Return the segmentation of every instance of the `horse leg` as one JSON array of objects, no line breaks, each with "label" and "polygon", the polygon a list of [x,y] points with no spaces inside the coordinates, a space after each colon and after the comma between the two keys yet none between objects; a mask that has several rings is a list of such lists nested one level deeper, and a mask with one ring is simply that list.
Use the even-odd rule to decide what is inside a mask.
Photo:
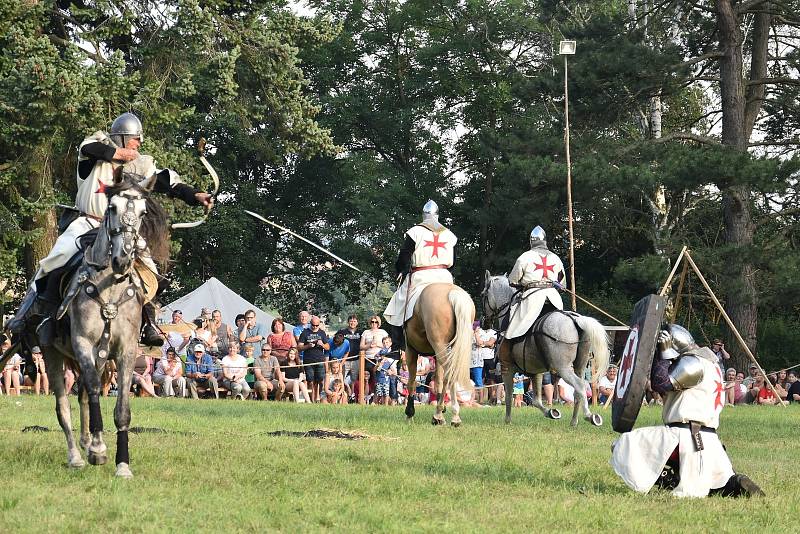
[{"label": "horse leg", "polygon": [[56,399],[56,414],[60,425],[65,435],[68,449],[67,454],[68,466],[71,468],[79,468],[84,467],[85,463],[81,456],[73,435],[70,410],[70,405],[65,386],[63,363],[63,356],[57,354],[48,354],[46,368],[46,372]]},{"label": "horse leg", "polygon": [[533,385],[535,394],[532,401],[532,406],[539,409],[546,417],[548,414],[541,401],[542,379],[542,373],[536,373],[533,378]]},{"label": "horse leg", "polygon": [[408,346],[406,353],[406,359],[409,376],[407,385],[408,393],[406,404],[405,413],[409,422],[411,422],[415,414],[414,401],[416,393],[416,378],[418,354],[412,347]]},{"label": "horse leg", "polygon": [[[585,419],[596,426],[599,426],[595,420],[597,416],[593,416],[590,411],[588,405],[588,400],[586,394],[586,388],[584,380],[576,375],[574,371],[570,366],[558,369],[559,375],[571,386],[574,388],[574,401],[573,416],[570,423],[573,427],[577,426],[578,414],[581,410]],[[600,418],[599,424],[602,424],[602,418]]]},{"label": "horse leg", "polygon": [[[437,360],[434,378],[437,397],[437,400],[435,412],[432,418],[432,425],[445,425],[445,420],[443,415],[444,409],[444,403],[445,391],[443,381],[444,375],[442,367]],[[457,422],[453,420],[457,427],[460,422],[460,418]]]},{"label": "horse leg", "polygon": [[512,362],[512,356],[511,354],[512,348],[509,342],[503,338],[498,353],[498,358],[501,364],[501,375],[503,379],[503,385],[505,392],[505,406],[506,408],[505,421],[508,425],[511,421],[511,412],[513,400],[513,378],[515,365]]},{"label": "horse leg", "polygon": [[458,400],[458,396],[459,392],[458,390],[459,384],[454,384],[450,386],[451,392],[451,406],[453,413],[451,420],[452,427],[457,427],[461,425],[460,412],[460,406]]},{"label": "horse leg", "polygon": [[87,452],[90,465],[104,465],[107,461],[107,448],[103,438],[103,424],[100,403],[100,395],[101,389],[100,372],[95,365],[93,356],[94,348],[91,344],[82,339],[77,341],[73,339],[73,346],[80,365],[82,386],[88,395],[89,419],[89,430],[91,434],[91,440]]},{"label": "horse leg", "polygon": [[131,417],[129,399],[132,377],[132,365],[136,356],[131,350],[123,354],[118,370],[117,382],[118,386],[118,394],[114,414],[114,420],[117,431],[116,440],[116,453],[115,457],[116,469],[116,476],[128,479],[133,478],[133,474],[129,466],[128,433]]},{"label": "horse leg", "polygon": [[89,422],[89,410],[88,391],[80,381],[78,389],[78,393],[80,414],[80,445],[83,450],[87,452],[91,441],[91,436],[89,432],[90,425]]}]

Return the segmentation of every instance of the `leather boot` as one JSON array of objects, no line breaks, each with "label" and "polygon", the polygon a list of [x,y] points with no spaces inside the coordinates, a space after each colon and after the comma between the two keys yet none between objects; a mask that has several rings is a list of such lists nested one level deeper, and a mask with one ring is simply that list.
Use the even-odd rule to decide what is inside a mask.
[{"label": "leather boot", "polygon": [[744,474],[735,474],[729,478],[725,486],[721,488],[713,489],[708,493],[711,495],[718,495],[724,497],[746,497],[765,496],[765,494],[757,484]]},{"label": "leather boot", "polygon": [[14,334],[21,335],[24,331],[26,326],[27,320],[33,316],[36,307],[37,293],[33,288],[29,288],[17,312],[8,322],[6,326],[8,330]]},{"label": "leather boot", "polygon": [[403,327],[392,325],[386,322],[387,331],[392,339],[393,347],[400,350],[405,350],[405,339]]},{"label": "leather boot", "polygon": [[154,305],[150,302],[147,302],[142,309],[143,323],[141,339],[141,343],[146,346],[154,347],[163,345],[164,339],[159,333],[155,327],[156,319],[156,310]]}]

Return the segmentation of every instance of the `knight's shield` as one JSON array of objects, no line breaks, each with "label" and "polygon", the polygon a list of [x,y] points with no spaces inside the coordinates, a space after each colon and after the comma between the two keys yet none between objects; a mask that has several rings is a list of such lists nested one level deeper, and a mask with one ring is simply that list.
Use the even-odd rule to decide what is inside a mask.
[{"label": "knight's shield", "polygon": [[622,433],[630,431],[633,427],[638,415],[645,393],[655,354],[657,337],[663,323],[666,307],[666,299],[657,295],[649,295],[636,303],[631,320],[631,329],[624,349],[616,383],[612,408],[612,426],[615,431]]}]

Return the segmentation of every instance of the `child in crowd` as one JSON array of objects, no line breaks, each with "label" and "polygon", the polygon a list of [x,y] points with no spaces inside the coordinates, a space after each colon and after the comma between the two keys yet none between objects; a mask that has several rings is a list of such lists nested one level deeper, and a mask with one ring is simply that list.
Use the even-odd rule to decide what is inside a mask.
[{"label": "child in crowd", "polygon": [[398,372],[400,395],[399,401],[401,404],[405,404],[405,401],[409,394],[407,384],[408,386],[409,374],[408,367],[405,358],[402,358],[400,371]]},{"label": "child in crowd", "polygon": [[382,341],[382,348],[378,353],[378,357],[375,367],[376,385],[375,392],[377,404],[388,405],[390,400],[390,375],[396,375],[396,361],[389,357],[392,349],[392,340],[390,336],[385,336]]},{"label": "child in crowd", "polygon": [[296,403],[312,402],[305,383],[305,376],[303,368],[300,364],[298,351],[296,347],[291,347],[287,353],[287,363],[281,369],[286,382],[286,387],[287,391],[291,391],[294,397]]},{"label": "child in crowd", "polygon": [[524,391],[524,375],[519,373],[515,373],[513,377],[513,407],[522,407]]},{"label": "child in crowd", "polygon": [[[254,353],[254,345],[247,343],[244,347],[245,359],[247,367],[245,378],[245,380],[252,391],[254,391],[255,381],[254,366],[255,362]],[[256,398],[254,395],[254,399]]]},{"label": "child in crowd", "polygon": [[[341,362],[337,360],[330,361],[330,371],[327,377],[326,383],[328,384],[325,390],[325,397],[322,402],[333,404],[337,403],[346,404],[349,392],[345,389],[345,381],[343,375]],[[330,395],[334,394],[337,381],[340,383],[346,394],[332,397]]]},{"label": "child in crowd", "polygon": [[330,388],[326,390],[326,402],[332,404],[347,404],[347,397],[345,393],[343,381],[338,378],[333,380]]}]

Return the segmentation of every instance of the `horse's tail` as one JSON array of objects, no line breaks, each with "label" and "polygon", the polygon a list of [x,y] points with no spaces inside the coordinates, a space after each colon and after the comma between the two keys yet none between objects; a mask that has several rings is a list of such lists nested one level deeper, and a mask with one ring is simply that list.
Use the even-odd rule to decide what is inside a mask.
[{"label": "horse's tail", "polygon": [[448,295],[448,299],[453,310],[455,319],[455,334],[442,355],[437,355],[437,363],[442,365],[444,380],[445,385],[453,386],[457,384],[462,388],[469,388],[469,371],[471,364],[472,334],[472,324],[475,313],[474,305],[470,296],[462,288],[453,288]]},{"label": "horse's tail", "polygon": [[588,353],[593,353],[596,371],[591,381],[595,381],[606,373],[609,362],[610,356],[609,346],[610,342],[609,338],[602,324],[593,318],[585,316],[580,316],[575,319],[577,324],[582,330],[579,346],[578,359],[588,358]]}]

